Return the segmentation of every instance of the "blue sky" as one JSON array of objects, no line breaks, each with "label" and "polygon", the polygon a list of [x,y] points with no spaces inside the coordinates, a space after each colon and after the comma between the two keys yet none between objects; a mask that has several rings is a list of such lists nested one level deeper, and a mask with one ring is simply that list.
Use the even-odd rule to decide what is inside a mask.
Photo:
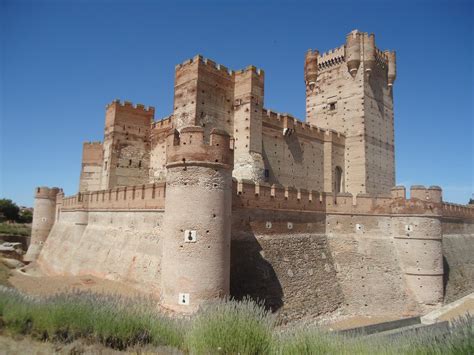
[{"label": "blue sky", "polygon": [[172,113],[174,66],[199,53],[233,69],[239,69],[251,64],[266,70],[265,107],[304,119],[305,104],[303,74],[304,53],[309,47],[324,51],[342,45],[346,34],[355,29],[375,33],[378,48],[397,50],[398,75],[394,90],[395,110],[396,173],[398,184],[441,185],[446,200],[465,204],[473,192],[473,2],[468,0],[432,1],[259,1],[86,1],[42,1],[0,1],[1,50],[0,59],[0,197],[6,197],[24,205],[32,205],[33,188],[38,185],[61,186],[68,195],[77,192],[83,141],[102,140],[106,104],[117,98],[155,106],[158,118]]}]

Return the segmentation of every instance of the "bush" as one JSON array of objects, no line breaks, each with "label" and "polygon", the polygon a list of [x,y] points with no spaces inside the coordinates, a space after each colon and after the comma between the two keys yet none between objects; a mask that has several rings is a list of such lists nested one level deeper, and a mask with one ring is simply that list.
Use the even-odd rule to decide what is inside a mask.
[{"label": "bush", "polygon": [[261,354],[266,353],[270,350],[272,339],[272,333],[275,322],[274,316],[264,309],[263,306],[254,302],[249,299],[244,299],[243,301],[223,300],[205,306],[193,317],[191,326],[185,340],[187,349],[194,354],[212,354],[216,353],[233,354]]},{"label": "bush", "polygon": [[19,217],[19,212],[20,210],[18,206],[10,200],[8,199],[0,199],[0,213],[3,214],[6,219],[10,221],[17,221]]}]

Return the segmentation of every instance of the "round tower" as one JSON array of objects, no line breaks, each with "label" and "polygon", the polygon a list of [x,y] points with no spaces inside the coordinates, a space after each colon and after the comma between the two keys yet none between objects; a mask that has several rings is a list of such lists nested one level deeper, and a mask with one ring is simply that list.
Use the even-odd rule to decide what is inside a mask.
[{"label": "round tower", "polygon": [[311,90],[313,89],[316,83],[318,72],[318,58],[319,54],[318,50],[314,50],[309,49],[306,54],[305,59],[304,72],[305,70],[305,83],[307,87]]},{"label": "round tower", "polygon": [[375,58],[376,53],[375,46],[375,36],[373,33],[371,34],[364,33],[363,37],[364,55],[364,67],[367,74],[371,73],[375,66],[376,59]]},{"label": "round tower", "polygon": [[37,187],[35,191],[35,196],[32,226],[30,245],[24,259],[26,261],[35,261],[37,258],[52,228],[55,221],[56,211],[56,197],[62,190],[56,187],[51,188],[45,187]]},{"label": "round tower", "polygon": [[233,152],[230,148],[230,137],[226,132],[215,129],[211,131],[209,144],[204,142],[204,131],[202,127],[189,126],[181,129],[180,133],[173,131],[167,136],[167,151],[166,200],[163,224],[163,251],[161,276],[162,280],[162,303],[165,307],[182,312],[196,311],[201,303],[228,295],[230,275],[230,244]]},{"label": "round tower", "polygon": [[360,34],[356,29],[346,36],[345,55],[348,69],[353,78],[356,74],[360,65]]}]

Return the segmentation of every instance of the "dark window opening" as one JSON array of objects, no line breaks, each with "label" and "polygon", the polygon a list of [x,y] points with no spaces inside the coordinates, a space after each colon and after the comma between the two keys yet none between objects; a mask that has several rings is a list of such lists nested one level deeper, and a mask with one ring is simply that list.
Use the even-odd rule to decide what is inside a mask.
[{"label": "dark window opening", "polygon": [[335,170],[335,187],[334,191],[337,193],[343,192],[343,172],[341,167],[337,166]]},{"label": "dark window opening", "polygon": [[142,162],[140,159],[138,166],[140,169],[142,166]]},{"label": "dark window opening", "polygon": [[336,102],[333,102],[329,104],[329,110],[332,111],[336,109]]},{"label": "dark window opening", "polygon": [[132,160],[130,158],[129,162],[129,166],[133,165],[132,164]]},{"label": "dark window opening", "polygon": [[104,169],[107,170],[107,160],[104,165]]}]

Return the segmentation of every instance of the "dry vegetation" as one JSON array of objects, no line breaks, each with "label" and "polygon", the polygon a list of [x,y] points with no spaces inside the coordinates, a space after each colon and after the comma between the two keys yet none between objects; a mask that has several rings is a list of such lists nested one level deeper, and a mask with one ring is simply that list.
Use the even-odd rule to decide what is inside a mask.
[{"label": "dry vegetation", "polygon": [[154,300],[146,298],[130,298],[115,296],[99,295],[87,292],[64,293],[44,298],[29,296],[12,289],[0,287],[0,313],[3,329],[6,333],[29,335],[36,339],[69,343],[80,339],[101,344],[114,349],[124,349],[143,346],[158,346],[194,354],[212,354],[216,353],[231,354],[375,354],[467,354],[474,353],[474,324],[472,318],[466,317],[454,323],[449,334],[439,335],[423,332],[394,339],[358,337],[345,337],[332,333],[327,333],[313,327],[304,327],[281,331],[274,316],[257,304],[247,299],[241,302],[225,301],[216,302],[203,308],[195,315],[190,318],[171,318],[157,311]]}]

